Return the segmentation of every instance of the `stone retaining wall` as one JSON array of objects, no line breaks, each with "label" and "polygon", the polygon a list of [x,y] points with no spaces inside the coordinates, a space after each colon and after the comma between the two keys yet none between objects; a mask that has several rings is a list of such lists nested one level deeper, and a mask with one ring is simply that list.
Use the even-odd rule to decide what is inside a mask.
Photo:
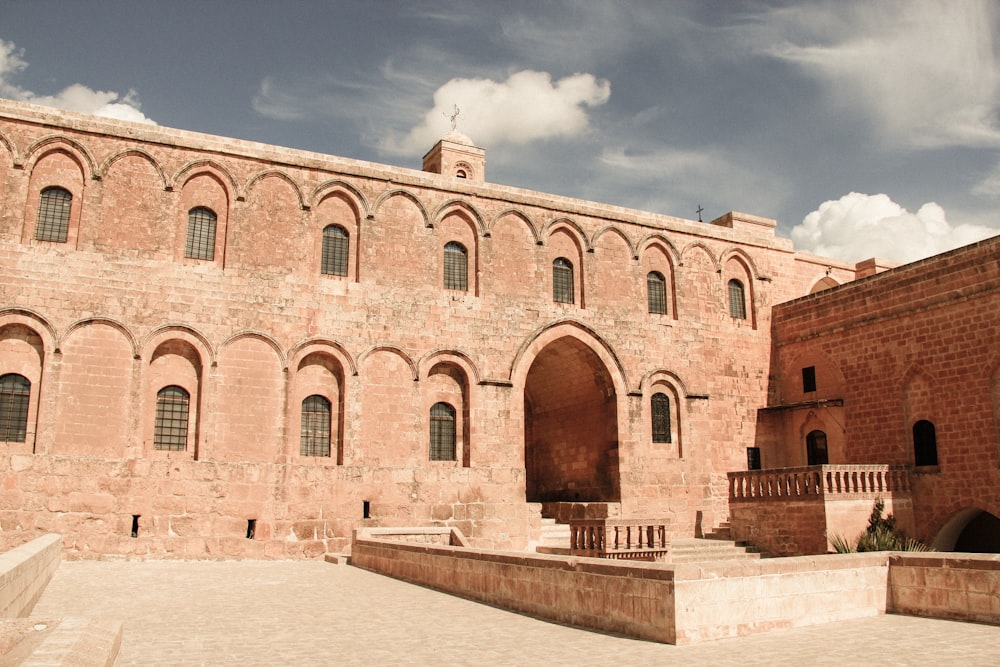
[{"label": "stone retaining wall", "polygon": [[888,610],[896,613],[995,624],[1000,624],[1000,554],[987,554],[927,553],[923,554],[894,554],[890,557]]},{"label": "stone retaining wall", "polygon": [[674,571],[654,564],[509,552],[488,552],[458,547],[385,541],[373,538],[362,529],[356,532],[351,558],[352,565],[468,598],[553,621],[665,643],[675,643],[673,618],[674,600]]},{"label": "stone retaining wall", "polygon": [[10,618],[27,616],[38,599],[60,563],[62,551],[62,536],[55,534],[47,534],[0,555],[0,617]]},{"label": "stone retaining wall", "polygon": [[680,565],[499,552],[487,552],[464,548],[386,541],[358,530],[352,552],[352,565],[548,620],[665,643],[682,644],[881,614],[886,610],[887,554],[856,554]]}]

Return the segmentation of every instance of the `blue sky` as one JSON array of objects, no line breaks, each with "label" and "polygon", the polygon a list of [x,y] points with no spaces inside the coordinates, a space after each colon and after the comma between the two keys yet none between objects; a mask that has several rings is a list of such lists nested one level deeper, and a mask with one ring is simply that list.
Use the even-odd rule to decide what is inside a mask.
[{"label": "blue sky", "polygon": [[1000,5],[986,0],[944,0],[769,2],[717,0],[663,1],[356,1],[258,0],[140,1],[6,0],[0,3],[0,97],[414,168],[436,139],[450,127],[442,112],[460,106],[458,128],[487,150],[487,181],[696,219],[699,204],[707,221],[732,209],[778,219],[778,234],[792,237],[798,249],[854,261],[874,256],[905,262],[999,233],[1000,173]]}]

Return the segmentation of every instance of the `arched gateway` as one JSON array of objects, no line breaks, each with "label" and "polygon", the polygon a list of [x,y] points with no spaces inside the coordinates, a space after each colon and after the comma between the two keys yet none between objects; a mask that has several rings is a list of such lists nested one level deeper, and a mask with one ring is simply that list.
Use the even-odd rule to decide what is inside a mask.
[{"label": "arched gateway", "polygon": [[524,379],[524,430],[526,481],[526,501],[533,502],[575,501],[614,502],[620,501],[620,479],[618,461],[618,391],[605,361],[595,348],[610,356],[602,347],[577,335],[541,336],[530,349],[535,351]]}]

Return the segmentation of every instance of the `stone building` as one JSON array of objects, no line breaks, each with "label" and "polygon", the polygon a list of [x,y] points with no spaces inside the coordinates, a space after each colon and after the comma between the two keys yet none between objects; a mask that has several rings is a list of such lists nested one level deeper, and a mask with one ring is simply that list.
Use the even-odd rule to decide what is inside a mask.
[{"label": "stone building", "polygon": [[[878,271],[874,263],[855,265],[795,252],[769,219],[734,212],[705,223],[491,184],[485,180],[485,151],[454,130],[431,149],[419,171],[177,130],[104,119],[0,100],[0,540],[11,542],[40,531],[61,532],[69,554],[146,554],[203,557],[303,557],[348,548],[355,526],[456,525],[479,548],[523,549],[538,538],[542,515],[558,515],[562,503],[588,503],[595,513],[667,519],[675,536],[701,535],[729,519],[732,491],[730,475],[754,466],[805,466],[796,430],[825,431],[829,462],[913,464],[897,441],[882,455],[879,443],[899,432],[841,433],[827,423],[838,414],[867,428],[899,408],[878,389],[863,396],[847,385],[871,379],[848,368],[849,353],[825,350],[841,329],[829,317],[861,322],[884,274],[797,301],[798,297]],[[930,390],[951,372],[934,363],[903,371],[909,418],[935,422],[942,478],[964,449],[945,454],[945,437],[961,427],[942,417],[955,401],[924,410]],[[997,437],[991,420],[987,454],[994,486],[967,505],[997,516]],[[817,389],[805,398],[787,388],[802,365],[814,366]],[[914,514],[930,532],[949,519],[945,502],[926,512],[913,500]],[[879,414],[849,410],[854,397],[886,402]],[[995,246],[982,246],[994,255],[984,280],[997,287]],[[995,307],[986,330],[996,334]]]}]

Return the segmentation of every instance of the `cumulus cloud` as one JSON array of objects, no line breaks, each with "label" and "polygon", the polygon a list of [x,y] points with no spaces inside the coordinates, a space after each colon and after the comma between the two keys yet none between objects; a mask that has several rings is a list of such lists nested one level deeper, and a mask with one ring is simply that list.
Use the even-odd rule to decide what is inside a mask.
[{"label": "cumulus cloud", "polygon": [[884,194],[870,195],[852,192],[835,201],[827,201],[806,216],[801,224],[792,229],[791,236],[797,249],[821,255],[853,262],[875,257],[901,263],[914,261],[995,235],[998,231],[984,226],[964,224],[952,225],[947,221],[944,209],[934,202],[924,203],[916,213],[911,213]]},{"label": "cumulus cloud", "polygon": [[460,110],[458,129],[480,145],[496,146],[503,143],[521,144],[546,139],[577,136],[590,129],[587,108],[602,105],[610,98],[610,83],[587,73],[578,73],[553,82],[549,73],[525,70],[511,75],[505,80],[453,78],[435,91],[433,108],[425,113],[424,120],[401,139],[391,137],[383,142],[382,149],[392,153],[404,154],[424,150],[449,130],[448,117],[456,104]]},{"label": "cumulus cloud", "polygon": [[935,0],[897,0],[880,3],[851,3],[833,2],[790,5],[769,11],[752,31],[767,54],[792,63],[825,84],[831,103],[863,112],[874,120],[882,137],[894,143],[919,148],[950,146],[1000,146],[997,112],[1000,107],[1000,67],[993,42],[1000,20],[997,5],[989,0],[946,2]]},{"label": "cumulus cloud", "polygon": [[11,81],[29,65],[23,58],[23,50],[18,49],[14,43],[0,39],[0,97],[110,118],[150,124],[157,124],[141,112],[137,93],[133,89],[124,94],[111,91],[97,91],[78,83],[70,85],[57,94],[48,96],[40,95],[20,87]]}]

